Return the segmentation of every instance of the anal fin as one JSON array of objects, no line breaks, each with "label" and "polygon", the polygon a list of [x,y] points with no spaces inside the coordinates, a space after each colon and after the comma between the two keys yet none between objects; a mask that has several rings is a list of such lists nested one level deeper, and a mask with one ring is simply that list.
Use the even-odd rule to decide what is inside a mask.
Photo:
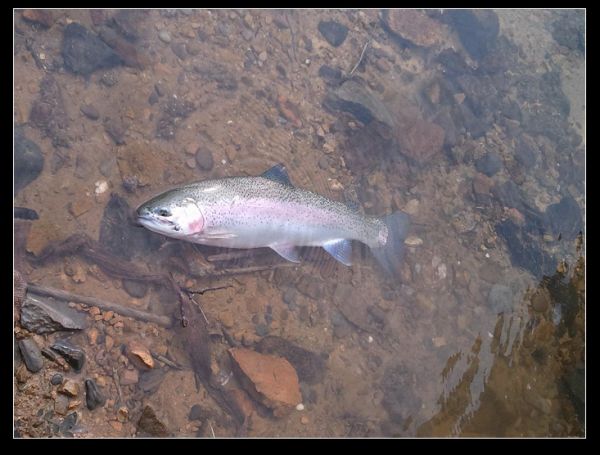
[{"label": "anal fin", "polygon": [[285,259],[289,261],[298,263],[301,262],[299,256],[297,248],[293,245],[283,244],[276,245],[270,245],[271,250],[272,249]]},{"label": "anal fin", "polygon": [[342,263],[347,266],[352,266],[352,259],[351,261],[352,254],[352,250],[351,241],[346,239],[340,239],[327,242],[323,244],[323,248],[332,256],[338,261]]}]

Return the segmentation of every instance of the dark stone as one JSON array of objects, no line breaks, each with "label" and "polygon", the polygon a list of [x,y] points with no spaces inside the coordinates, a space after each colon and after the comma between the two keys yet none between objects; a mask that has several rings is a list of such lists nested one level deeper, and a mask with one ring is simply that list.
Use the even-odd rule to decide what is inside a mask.
[{"label": "dark stone", "polygon": [[26,138],[21,127],[15,125],[14,134],[14,176],[15,194],[17,193],[38,177],[42,170],[44,165],[44,158],[38,145],[34,142]]},{"label": "dark stone", "polygon": [[445,131],[444,142],[444,146],[450,148],[457,144],[458,136],[458,132],[456,127],[452,118],[451,112],[448,106],[444,106],[432,119],[433,123],[439,126]]},{"label": "dark stone", "polygon": [[211,150],[204,146],[202,146],[197,149],[195,156],[195,159],[198,166],[203,170],[208,171],[212,170],[214,163],[213,154]]},{"label": "dark stone", "polygon": [[342,81],[342,71],[338,68],[333,68],[327,65],[322,65],[319,69],[318,73],[321,78],[323,78],[326,83],[331,86],[338,86]]},{"label": "dark stone", "polygon": [[29,117],[31,124],[40,129],[44,134],[52,139],[53,146],[58,147],[69,147],[70,142],[67,133],[69,119],[65,109],[61,89],[57,81],[52,75],[49,74],[44,77],[40,83],[40,90],[38,98],[33,102]]},{"label": "dark stone", "polygon": [[491,50],[484,57],[481,61],[479,67],[481,70],[489,74],[493,74],[503,72],[511,68],[517,67],[519,55],[519,48],[505,36],[500,36]]},{"label": "dark stone", "polygon": [[111,87],[117,84],[118,80],[118,78],[115,72],[111,71],[106,71],[102,76],[100,80],[101,83],[107,87]]},{"label": "dark stone", "polygon": [[66,68],[70,71],[77,74],[88,75],[97,70],[103,68],[108,68],[116,66],[121,63],[121,58],[103,41],[96,35],[80,24],[76,23],[71,23],[65,27],[63,33],[62,54]]},{"label": "dark stone", "polygon": [[169,435],[169,432],[165,424],[158,418],[154,409],[150,406],[146,405],[143,410],[139,420],[137,424],[138,429],[145,432],[149,435],[155,437],[165,437]]},{"label": "dark stone", "polygon": [[258,323],[255,328],[256,334],[261,337],[268,335],[269,331],[269,327],[264,323]]},{"label": "dark stone", "polygon": [[41,297],[35,296],[28,294],[21,308],[21,325],[29,331],[41,334],[65,330],[79,330],[87,328],[87,321],[85,315],[69,307],[67,302],[59,301],[55,301],[51,298]]},{"label": "dark stone", "polygon": [[497,199],[501,205],[515,208],[522,212],[524,211],[524,197],[521,191],[515,183],[509,180],[501,184],[496,185],[491,189],[492,193]]},{"label": "dark stone", "polygon": [[38,214],[35,210],[24,207],[14,207],[13,210],[13,216],[15,219],[30,220],[35,220],[39,219],[39,215]]},{"label": "dark stone", "polygon": [[295,289],[291,288],[289,288],[284,292],[283,297],[283,299],[284,303],[290,306],[295,305],[297,299],[298,293]]},{"label": "dark stone", "polygon": [[475,168],[480,172],[490,177],[494,175],[501,170],[503,165],[501,157],[495,152],[488,152],[487,154],[475,161]]},{"label": "dark stone", "polygon": [[115,193],[113,193],[105,209],[100,226],[99,242],[108,252],[121,258],[129,260],[136,254],[141,253],[153,252],[157,251],[164,242],[164,237],[145,229],[138,227],[133,224],[133,210],[129,205],[125,199]]},{"label": "dark stone", "polygon": [[60,354],[76,371],[80,371],[83,366],[85,362],[85,352],[79,347],[74,345],[66,339],[60,339],[55,342],[51,347],[51,349]]},{"label": "dark stone", "polygon": [[194,65],[193,70],[204,78],[217,83],[217,88],[220,89],[230,91],[235,91],[238,86],[237,80],[232,72],[229,71],[226,66],[217,62],[205,61],[207,62],[196,64]]},{"label": "dark stone", "polygon": [[166,370],[159,368],[155,368],[150,370],[141,372],[139,377],[138,386],[145,392],[149,393],[153,393],[158,389],[164,378],[166,374]]},{"label": "dark stone", "polygon": [[96,108],[93,105],[85,104],[80,107],[81,111],[84,115],[93,120],[97,120],[100,116],[100,114]]},{"label": "dark stone", "polygon": [[62,375],[57,373],[52,376],[51,381],[50,381],[52,385],[58,385],[62,384],[63,380],[63,376]]},{"label": "dark stone", "polygon": [[450,76],[455,76],[463,74],[467,74],[471,72],[471,68],[467,64],[464,59],[459,53],[452,49],[448,48],[441,51],[437,57],[436,56],[436,61],[442,65],[446,74]]},{"label": "dark stone", "polygon": [[469,132],[473,140],[483,136],[489,127],[489,123],[485,119],[475,115],[465,103],[453,106],[451,110],[452,119],[457,128],[463,127],[468,134]]},{"label": "dark stone", "polygon": [[564,46],[571,50],[580,51],[582,54],[585,50],[585,12],[582,10],[563,10],[558,13],[562,16],[552,24],[552,35],[555,41],[562,46]]},{"label": "dark stone", "polygon": [[498,235],[503,238],[506,243],[510,256],[512,265],[530,271],[538,280],[545,276],[550,276],[554,274],[556,270],[556,260],[541,249],[539,242],[527,235],[525,231],[510,220],[506,220],[495,225],[495,229]]},{"label": "dark stone", "polygon": [[386,369],[381,384],[384,395],[382,402],[383,406],[389,414],[392,421],[400,424],[405,423],[407,419],[418,412],[421,404],[419,398],[414,394],[415,385],[407,368],[401,365],[392,365]]},{"label": "dark stone", "polygon": [[117,145],[121,145],[125,143],[124,138],[127,130],[127,126],[125,125],[121,119],[106,118],[104,122],[104,129]]},{"label": "dark stone", "polygon": [[257,350],[264,354],[275,354],[288,360],[296,370],[300,381],[310,384],[315,384],[323,381],[326,368],[326,363],[322,356],[294,344],[289,341],[277,336],[267,336],[260,341],[257,346]]},{"label": "dark stone", "polygon": [[333,21],[320,21],[318,25],[318,30],[331,46],[337,47],[341,45],[345,40],[348,33],[348,28],[340,23]]},{"label": "dark stone", "polygon": [[560,202],[548,206],[545,213],[551,229],[554,235],[559,236],[566,240],[572,240],[583,230],[583,223],[581,210],[575,199],[571,196],[567,196],[562,198]]},{"label": "dark stone", "polygon": [[372,305],[367,308],[368,312],[375,322],[381,325],[385,324],[386,316],[386,315],[381,309],[376,306]]},{"label": "dark stone", "polygon": [[211,411],[201,406],[201,405],[196,404],[191,407],[190,412],[188,418],[191,421],[202,421],[211,416],[212,415]]},{"label": "dark stone", "polygon": [[22,357],[28,370],[35,373],[42,369],[43,365],[43,360],[40,348],[39,347],[33,338],[27,338],[19,341],[19,346]]},{"label": "dark stone", "polygon": [[182,60],[185,60],[187,57],[187,55],[185,43],[179,42],[175,43],[171,43],[171,49],[176,56]]},{"label": "dark stone", "polygon": [[134,280],[130,280],[122,279],[123,287],[127,293],[131,296],[135,298],[142,298],[146,296],[148,289],[148,284],[141,281]]},{"label": "dark stone", "polygon": [[494,86],[492,79],[488,76],[464,74],[457,77],[456,81],[466,97],[465,101],[472,110],[474,114],[480,117],[496,109],[499,98],[497,89]]},{"label": "dark stone", "polygon": [[443,12],[449,17],[451,24],[456,31],[462,44],[473,59],[480,60],[486,56],[493,47],[499,32],[499,23],[497,15],[491,10],[474,10],[456,9]]},{"label": "dark stone", "polygon": [[145,60],[146,60],[138,51],[135,45],[123,38],[111,28],[104,26],[99,29],[100,38],[107,44],[108,44],[125,65],[130,67],[143,69]]},{"label": "dark stone", "polygon": [[103,395],[95,381],[91,379],[86,379],[85,381],[86,401],[86,405],[89,410],[93,410],[105,404],[106,400],[105,396]]},{"label": "dark stone", "polygon": [[66,436],[73,437],[72,431],[76,425],[78,416],[77,412],[72,412],[65,417],[59,426],[59,430],[62,434]]},{"label": "dark stone", "polygon": [[158,101],[158,95],[153,91],[149,97],[148,101],[150,105],[153,105],[157,103]]}]

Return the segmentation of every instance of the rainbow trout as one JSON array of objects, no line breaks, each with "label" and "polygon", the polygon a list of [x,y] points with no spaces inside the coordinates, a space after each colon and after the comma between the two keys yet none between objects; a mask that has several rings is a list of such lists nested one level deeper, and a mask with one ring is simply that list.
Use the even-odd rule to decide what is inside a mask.
[{"label": "rainbow trout", "polygon": [[295,187],[291,183],[284,166],[279,164],[257,177],[233,177],[195,182],[165,192],[142,204],[137,210],[138,222],[150,230],[170,237],[201,244],[232,248],[247,248],[269,247],[289,261],[300,262],[297,246],[321,246],[337,260],[350,267],[352,251],[351,241],[356,240],[367,245],[380,263],[390,274],[397,275],[404,248],[404,243],[409,224],[409,215],[399,211],[381,218],[365,215],[342,203],[330,200],[315,193]]}]

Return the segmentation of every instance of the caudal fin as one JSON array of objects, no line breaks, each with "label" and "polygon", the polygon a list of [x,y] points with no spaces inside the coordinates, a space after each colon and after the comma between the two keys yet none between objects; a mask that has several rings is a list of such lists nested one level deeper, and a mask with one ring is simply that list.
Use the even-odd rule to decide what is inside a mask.
[{"label": "caudal fin", "polygon": [[400,275],[400,269],[405,250],[404,241],[407,235],[410,222],[409,216],[403,212],[399,211],[386,216],[383,220],[387,227],[388,234],[384,245],[380,247],[371,249],[374,255],[383,268],[392,276],[397,277]]}]

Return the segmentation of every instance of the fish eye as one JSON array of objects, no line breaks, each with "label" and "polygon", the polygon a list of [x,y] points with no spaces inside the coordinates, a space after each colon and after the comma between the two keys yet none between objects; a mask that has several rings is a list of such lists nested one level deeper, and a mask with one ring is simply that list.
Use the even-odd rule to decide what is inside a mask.
[{"label": "fish eye", "polygon": [[164,209],[159,209],[157,213],[158,213],[159,216],[163,217],[167,217],[171,216],[171,214],[168,210]]}]

